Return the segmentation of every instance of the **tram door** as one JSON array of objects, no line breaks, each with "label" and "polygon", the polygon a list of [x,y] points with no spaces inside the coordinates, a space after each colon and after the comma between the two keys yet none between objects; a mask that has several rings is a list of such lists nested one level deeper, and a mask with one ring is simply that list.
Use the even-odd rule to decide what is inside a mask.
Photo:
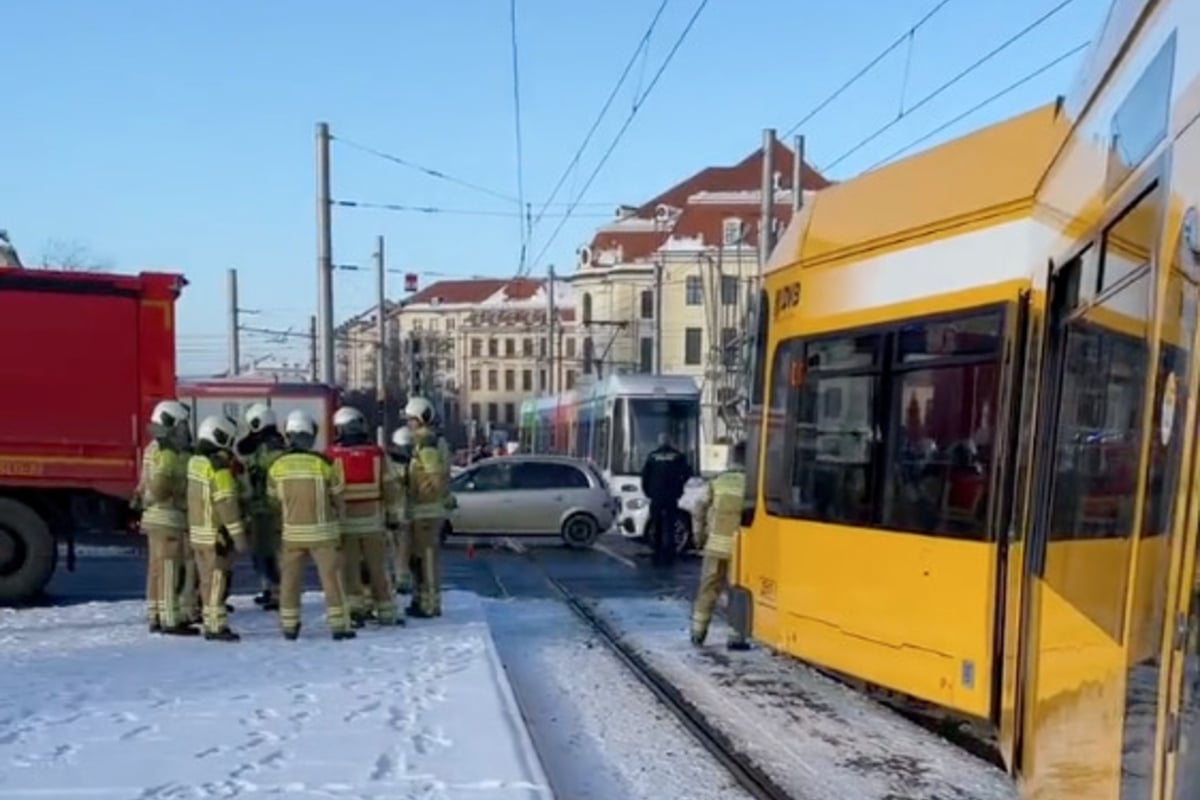
[{"label": "tram door", "polygon": [[[1188,507],[1176,520],[1182,540],[1175,578],[1174,611],[1169,620],[1170,650],[1168,688],[1169,699],[1162,745],[1164,797],[1174,800],[1192,800],[1200,796],[1200,572],[1197,568],[1200,557],[1200,463],[1200,414],[1193,408],[1186,430],[1193,431],[1192,470],[1190,480],[1182,483],[1180,493]],[[1171,274],[1171,286],[1176,286],[1184,322],[1180,327],[1195,335],[1197,311],[1200,306],[1200,256],[1195,247],[1200,237],[1200,221],[1194,208],[1185,217],[1184,229],[1174,253],[1175,261]],[[1168,289],[1166,305],[1169,314],[1173,300],[1172,290]],[[1192,380],[1193,393],[1197,383]]]}]

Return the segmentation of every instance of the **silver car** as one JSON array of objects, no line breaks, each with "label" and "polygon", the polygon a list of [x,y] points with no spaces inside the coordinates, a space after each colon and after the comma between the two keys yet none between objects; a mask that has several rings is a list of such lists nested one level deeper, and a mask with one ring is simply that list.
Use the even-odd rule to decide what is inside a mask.
[{"label": "silver car", "polygon": [[513,455],[480,460],[452,478],[449,485],[459,504],[449,519],[450,533],[457,535],[558,535],[571,547],[588,547],[614,524],[619,507],[600,474],[587,462],[569,457],[546,455]]}]

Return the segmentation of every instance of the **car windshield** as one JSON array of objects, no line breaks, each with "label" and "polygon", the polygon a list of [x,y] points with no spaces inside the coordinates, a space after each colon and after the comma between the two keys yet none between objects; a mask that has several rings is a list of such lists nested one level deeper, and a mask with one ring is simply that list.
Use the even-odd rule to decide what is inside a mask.
[{"label": "car windshield", "polygon": [[672,445],[682,452],[695,470],[698,465],[699,431],[699,404],[696,398],[630,398],[623,402],[624,410],[618,435],[614,437],[613,468],[614,474],[639,475],[648,456],[658,445],[659,434],[667,433]]}]

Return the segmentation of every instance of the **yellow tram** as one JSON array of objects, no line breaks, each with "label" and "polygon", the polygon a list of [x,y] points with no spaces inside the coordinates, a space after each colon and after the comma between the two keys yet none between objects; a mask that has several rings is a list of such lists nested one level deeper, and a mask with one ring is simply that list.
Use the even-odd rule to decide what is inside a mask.
[{"label": "yellow tram", "polygon": [[766,274],[760,305],[750,447],[750,494],[735,559],[731,620],[759,640],[797,657],[991,723],[1005,761],[1029,798],[1200,798],[1200,584],[1196,567],[1200,525],[1199,370],[1200,225],[1200,0],[1116,0],[1069,98],[822,191],[790,226]]}]

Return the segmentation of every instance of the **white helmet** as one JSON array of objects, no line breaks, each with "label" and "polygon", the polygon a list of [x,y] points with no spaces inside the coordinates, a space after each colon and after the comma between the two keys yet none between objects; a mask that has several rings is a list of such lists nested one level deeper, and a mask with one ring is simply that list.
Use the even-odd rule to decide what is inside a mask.
[{"label": "white helmet", "polygon": [[364,415],[357,409],[351,406],[341,406],[335,413],[332,421],[334,428],[340,428],[355,425],[359,425],[365,427],[366,421]]},{"label": "white helmet", "polygon": [[209,416],[202,421],[197,434],[198,441],[211,443],[221,449],[228,449],[232,448],[237,437],[237,427],[235,422],[227,417],[219,416]]},{"label": "white helmet", "polygon": [[408,419],[416,419],[425,425],[431,424],[434,417],[434,410],[432,405],[427,399],[418,396],[414,396],[409,398],[408,402],[405,408],[405,414]]},{"label": "white helmet", "polygon": [[315,422],[309,414],[302,410],[297,409],[290,412],[287,417],[285,423],[285,433],[290,436],[299,435],[308,435],[314,437],[316,436],[317,427]]},{"label": "white helmet", "polygon": [[190,417],[190,412],[187,406],[176,400],[166,400],[158,402],[151,413],[151,422],[165,429],[169,429],[180,424],[186,424]]},{"label": "white helmet", "polygon": [[274,411],[266,403],[258,402],[251,405],[245,412],[244,421],[250,432],[255,433],[260,431],[264,428],[277,426],[277,417]]},{"label": "white helmet", "polygon": [[392,442],[395,447],[400,448],[409,448],[413,446],[414,442],[414,436],[410,428],[406,427],[400,427],[392,434]]}]

